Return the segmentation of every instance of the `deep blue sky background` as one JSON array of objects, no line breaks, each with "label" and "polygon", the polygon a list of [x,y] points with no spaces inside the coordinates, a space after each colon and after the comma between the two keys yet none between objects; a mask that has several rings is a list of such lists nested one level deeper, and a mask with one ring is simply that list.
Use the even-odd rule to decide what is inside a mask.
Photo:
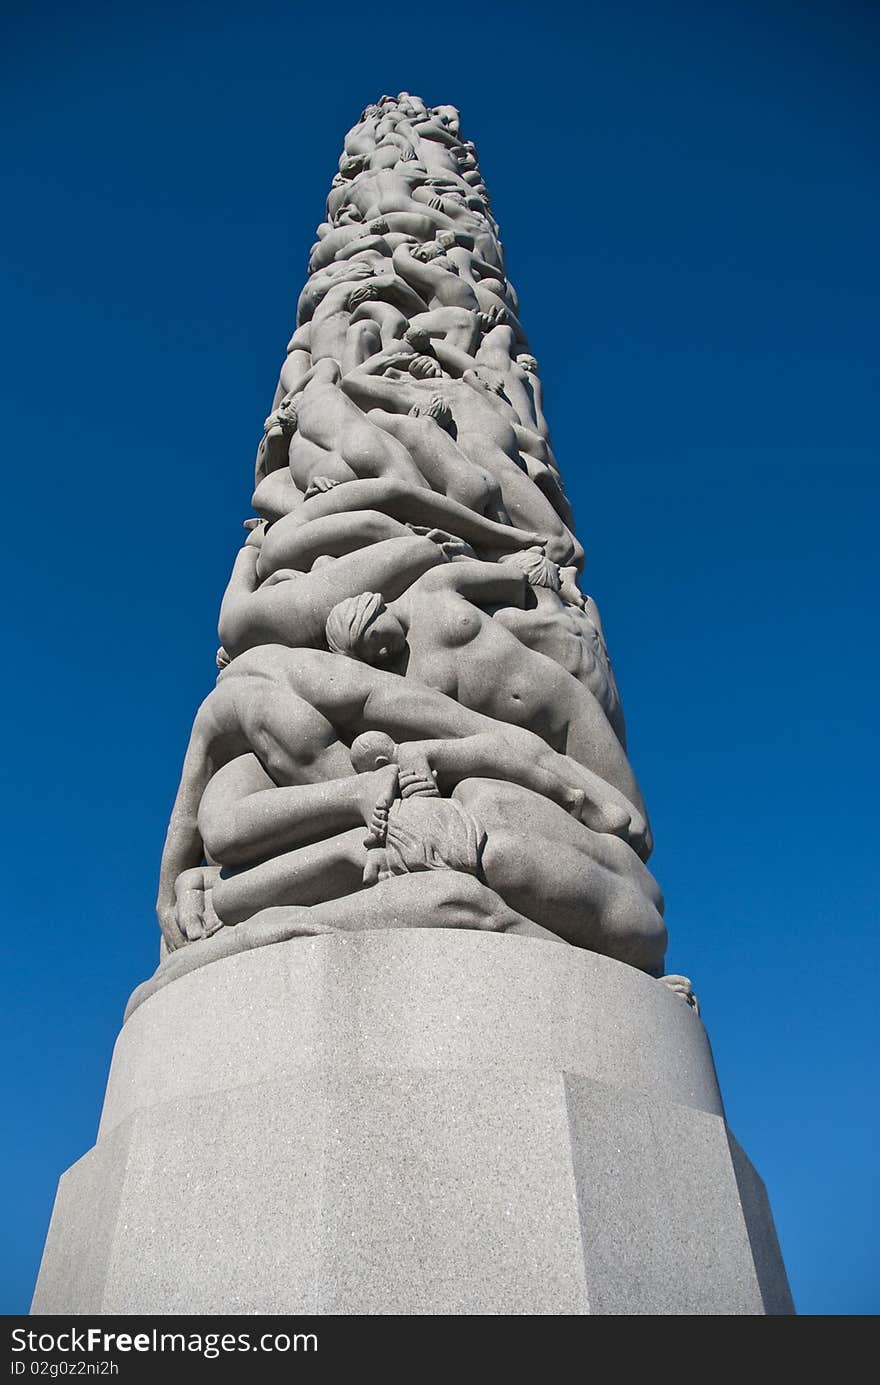
[{"label": "deep blue sky background", "polygon": [[877,18],[866,5],[832,3],[490,3],[479,6],[235,4],[103,6],[80,0],[3,20],[5,319],[2,366],[8,670],[2,689],[8,783],[5,799],[7,1145],[2,1183],[10,1202],[0,1312],[27,1309],[59,1173],[92,1145],[111,1051],[127,993],[154,968],[157,940],[152,910],[158,857],[193,712],[213,683],[216,611],[249,506],[253,458],[343,135],[370,99],[405,88],[462,107],[465,134],[476,142],[545,384],[554,439],[589,554],[586,585],[600,602],[624,694],[633,756],[652,814],[671,935],[670,967],[695,978],[733,1128],[766,1180],[799,1311],[836,1314],[878,1311],[876,1142],[878,285]]}]

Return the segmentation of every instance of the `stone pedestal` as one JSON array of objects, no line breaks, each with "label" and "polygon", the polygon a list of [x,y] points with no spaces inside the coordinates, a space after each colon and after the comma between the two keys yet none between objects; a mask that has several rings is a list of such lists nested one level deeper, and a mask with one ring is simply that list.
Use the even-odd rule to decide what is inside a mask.
[{"label": "stone pedestal", "polygon": [[726,1127],[708,1042],[700,1020],[673,991],[629,967],[562,944],[523,937],[428,929],[298,939],[219,961],[168,985],[135,1010],[117,1041],[97,1145],[61,1178],[32,1310],[35,1314],[780,1314],[794,1311],[763,1185]]}]

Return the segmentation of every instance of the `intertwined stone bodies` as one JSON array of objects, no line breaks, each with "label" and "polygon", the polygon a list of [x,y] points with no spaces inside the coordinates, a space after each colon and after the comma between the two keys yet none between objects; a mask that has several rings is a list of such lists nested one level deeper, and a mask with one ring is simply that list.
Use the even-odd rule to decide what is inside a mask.
[{"label": "intertwined stone bodies", "polygon": [[224,955],[296,936],[387,927],[452,927],[549,933],[660,976],[665,946],[661,893],[644,864],[652,845],[643,801],[628,761],[620,702],[596,606],[577,586],[583,557],[546,424],[537,362],[530,352],[473,145],[461,138],[458,111],[403,94],[368,107],[346,139],[297,309],[297,322],[256,457],[254,510],[220,610],[220,676],[196,718],[163,856],[158,911],[164,939],[160,981]]}]

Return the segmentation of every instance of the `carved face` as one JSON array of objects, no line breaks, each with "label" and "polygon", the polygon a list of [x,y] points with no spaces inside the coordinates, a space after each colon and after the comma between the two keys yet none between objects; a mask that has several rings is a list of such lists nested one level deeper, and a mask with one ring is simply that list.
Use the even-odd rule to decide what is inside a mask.
[{"label": "carved face", "polygon": [[406,643],[405,633],[396,616],[387,610],[380,613],[368,626],[358,643],[358,656],[371,665],[381,665],[391,661],[404,650]]},{"label": "carved face", "polygon": [[344,180],[350,180],[357,176],[365,167],[364,159],[360,156],[343,154],[340,158],[339,163],[339,172]]},{"label": "carved face", "polygon": [[295,432],[298,420],[296,406],[291,399],[285,398],[274,412],[265,420],[264,429],[267,437],[290,436]]},{"label": "carved face", "polygon": [[416,247],[412,252],[413,257],[425,263],[438,260],[444,256],[444,247],[440,244],[438,240],[424,242],[422,245]]}]

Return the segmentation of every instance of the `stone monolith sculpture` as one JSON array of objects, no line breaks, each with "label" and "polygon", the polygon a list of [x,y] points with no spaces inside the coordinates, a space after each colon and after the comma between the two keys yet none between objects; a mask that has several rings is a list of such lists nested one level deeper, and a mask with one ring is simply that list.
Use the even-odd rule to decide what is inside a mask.
[{"label": "stone monolith sculpture", "polygon": [[38,1313],[626,1314],[788,1313],[792,1309],[764,1188],[727,1129],[706,1039],[687,978],[664,975],[663,899],[647,865],[652,833],[626,750],[623,716],[597,606],[579,585],[583,556],[545,419],[540,373],[526,336],[473,145],[461,137],[458,112],[403,93],[369,107],[346,137],[256,460],[253,511],[220,608],[218,675],[195,718],[162,858],[158,905],[163,951],[157,973],[134,992],[117,1046],[97,1146],[62,1178],[34,1302]]}]

